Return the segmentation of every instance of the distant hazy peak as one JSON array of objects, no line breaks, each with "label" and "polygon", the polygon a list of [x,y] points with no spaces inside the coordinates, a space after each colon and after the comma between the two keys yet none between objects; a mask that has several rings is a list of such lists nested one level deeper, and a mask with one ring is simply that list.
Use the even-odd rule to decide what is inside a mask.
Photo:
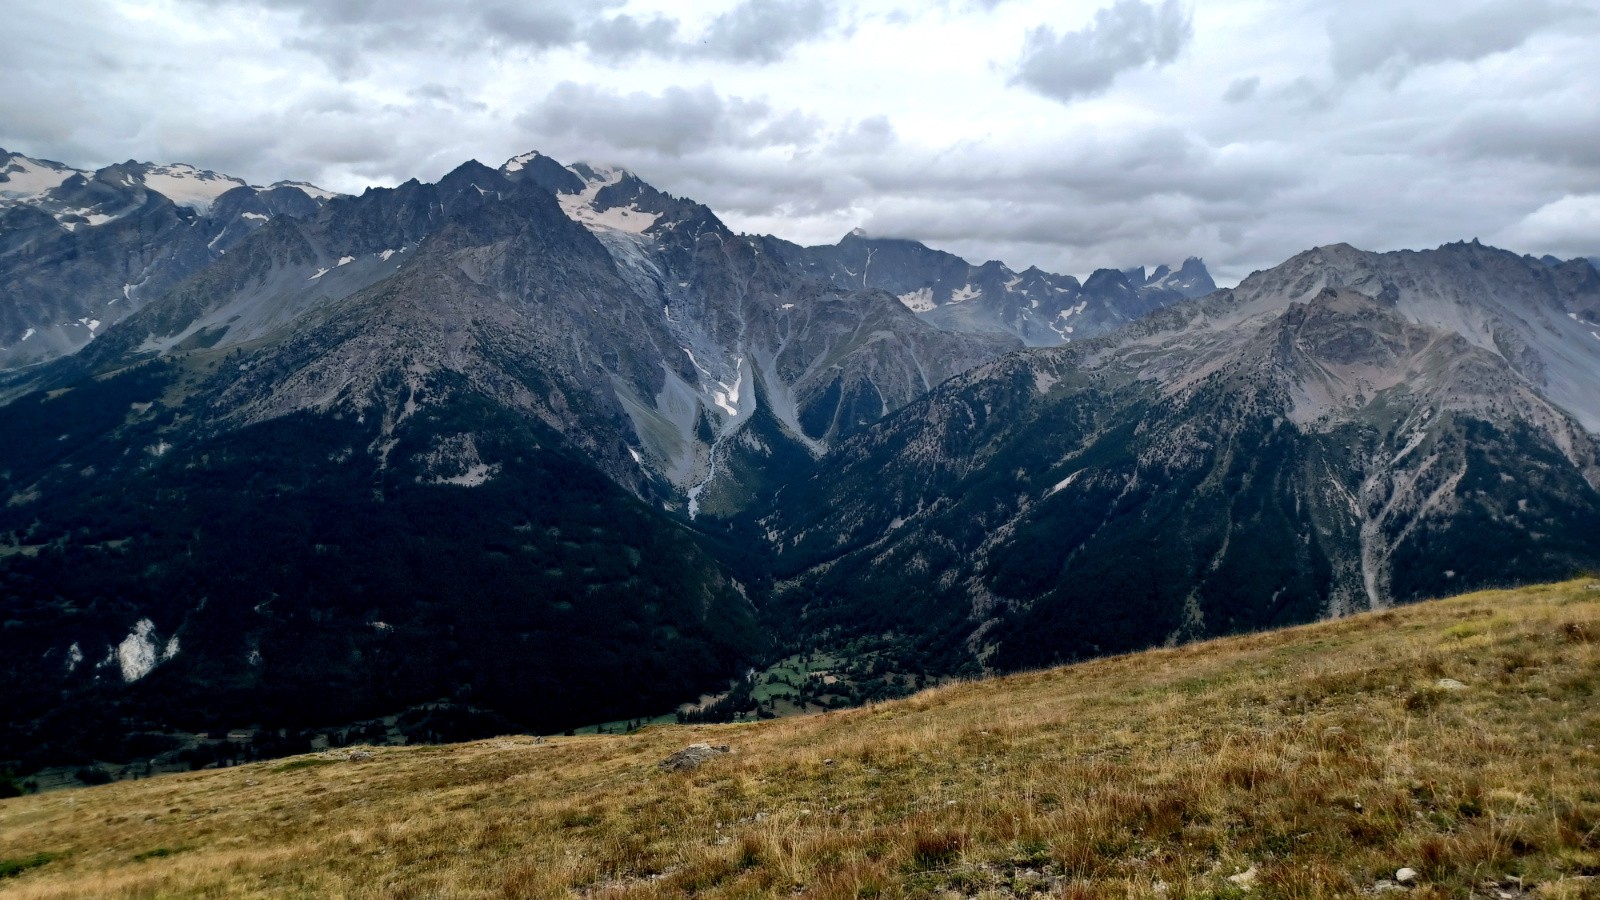
[{"label": "distant hazy peak", "polygon": [[55,161],[32,158],[0,148],[0,205],[8,205],[5,201],[24,202],[40,196],[57,187],[74,175],[87,175],[88,173]]},{"label": "distant hazy peak", "polygon": [[[52,212],[54,194],[60,190],[93,182],[121,191],[147,190],[164,196],[176,205],[189,208],[204,215],[221,195],[236,188],[247,187],[259,191],[281,188],[297,189],[316,199],[327,199],[341,195],[308,183],[280,181],[267,188],[251,185],[242,179],[183,163],[159,164],[129,160],[92,171],[75,168],[59,162],[32,158],[0,149],[0,205],[33,204]],[[110,219],[90,217],[90,224],[100,224]]]}]

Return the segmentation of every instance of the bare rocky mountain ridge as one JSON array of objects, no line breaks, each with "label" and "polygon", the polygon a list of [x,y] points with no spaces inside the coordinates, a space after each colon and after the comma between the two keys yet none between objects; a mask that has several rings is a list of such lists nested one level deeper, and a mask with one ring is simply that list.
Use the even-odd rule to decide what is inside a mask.
[{"label": "bare rocky mountain ridge", "polygon": [[1104,334],[1158,308],[1211,292],[1216,287],[1200,259],[1190,258],[1176,272],[1164,264],[1147,276],[1143,267],[1122,272],[1108,269],[1098,270],[1082,283],[1075,277],[1049,273],[1033,267],[1019,273],[994,260],[975,267],[960,258],[909,240],[872,238],[858,230],[846,235],[837,245],[802,248],[769,238],[769,246],[802,270],[842,288],[878,288],[894,294],[921,318],[946,330],[1013,335],[1029,346],[1055,346]]},{"label": "bare rocky mountain ridge", "polygon": [[[91,173],[11,154],[5,204],[19,226],[3,231],[15,280],[7,361],[38,363],[99,341],[70,371],[104,371],[147,355],[249,346],[254,358],[219,376],[218,385],[238,372],[272,373],[275,383],[246,376],[212,406],[215,427],[256,421],[294,409],[379,406],[394,421],[430,370],[473,371],[473,383],[564,432],[632,491],[654,480],[680,505],[732,513],[773,483],[770,472],[812,458],[951,376],[1024,344],[1052,344],[1098,334],[1211,284],[1200,263],[1147,278],[1105,270],[1085,284],[1034,269],[1017,276],[998,262],[978,267],[913,242],[847,238],[838,247],[800,248],[776,239],[736,235],[700,204],[666,195],[623,171],[579,163],[569,167],[535,153],[514,158],[495,172],[472,162],[433,186],[414,182],[339,199],[309,186],[281,184],[265,190],[191,167],[126,163]],[[546,191],[571,223],[515,245],[499,239],[424,255],[456,276],[431,280],[407,262],[426,241],[467,212],[504,203],[530,219]],[[422,319],[404,323],[384,313],[397,346],[378,353],[379,329],[362,335],[366,315],[427,283],[437,297],[405,307]],[[558,376],[540,398],[504,368],[511,358]],[[389,372],[403,370],[405,397],[367,395]],[[289,217],[246,246],[239,243],[280,211]],[[561,231],[554,245],[575,254],[559,261],[538,242]],[[121,291],[101,308],[89,300],[113,284]],[[473,240],[467,227],[430,241]],[[516,252],[538,256],[540,267],[509,259]],[[864,277],[855,284],[851,260],[859,254]],[[112,332],[111,324],[136,313],[129,327]]]},{"label": "bare rocky mountain ridge", "polygon": [[930,619],[966,634],[970,652],[1008,667],[1364,609],[1446,592],[1453,585],[1490,584],[1600,565],[1600,484],[1593,398],[1600,395],[1600,276],[1585,260],[1549,265],[1472,242],[1416,253],[1368,253],[1343,245],[1315,249],[1201,300],[1169,307],[1103,339],[1014,355],[963,374],[881,426],[847,443],[786,495],[765,519],[797,610],[825,628],[862,617],[859,596],[883,590],[904,600],[902,629]]},{"label": "bare rocky mountain ridge", "polygon": [[224,255],[274,216],[307,217],[334,194],[307,184],[280,182],[268,187],[251,186],[239,179],[181,164],[161,166],[131,161],[88,171],[0,150],[0,371],[44,363],[82,348],[117,322]]},{"label": "bare rocky mountain ridge", "polygon": [[[1022,345],[1013,335],[985,327],[957,333],[918,319],[901,300],[878,288],[845,288],[811,276],[780,241],[734,234],[702,205],[666,195],[625,172],[527,154],[495,170],[467,163],[434,186],[415,182],[334,201],[306,216],[286,218],[160,297],[146,301],[124,328],[108,332],[70,368],[77,372],[103,371],[154,354],[249,347],[246,358],[218,376],[209,418],[219,429],[301,409],[347,408],[395,422],[430,396],[418,390],[427,373],[445,370],[467,375],[469,384],[565,433],[611,476],[638,493],[653,481],[672,505],[732,513],[771,484],[772,470],[808,460],[948,378]],[[375,389],[393,378],[405,386],[400,394]],[[97,178],[130,180],[109,169]]]}]

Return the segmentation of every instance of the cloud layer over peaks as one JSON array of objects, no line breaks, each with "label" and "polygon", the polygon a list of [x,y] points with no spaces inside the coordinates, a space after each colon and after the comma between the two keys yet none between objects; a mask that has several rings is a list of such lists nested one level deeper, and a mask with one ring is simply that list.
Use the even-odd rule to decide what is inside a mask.
[{"label": "cloud layer over peaks", "polygon": [[0,40],[0,147],[89,167],[130,158],[194,164],[261,183],[295,178],[346,191],[442,175],[471,157],[493,165],[524,151],[625,166],[664,190],[704,202],[735,227],[809,243],[834,241],[853,228],[925,241],[970,257],[1076,273],[1202,256],[1224,282],[1315,245],[1343,241],[1374,249],[1429,246],[1478,235],[1533,254],[1600,255],[1593,217],[1600,191],[1599,0],[1284,0],[937,0],[715,0],[689,5],[657,0],[128,0],[13,0]]}]

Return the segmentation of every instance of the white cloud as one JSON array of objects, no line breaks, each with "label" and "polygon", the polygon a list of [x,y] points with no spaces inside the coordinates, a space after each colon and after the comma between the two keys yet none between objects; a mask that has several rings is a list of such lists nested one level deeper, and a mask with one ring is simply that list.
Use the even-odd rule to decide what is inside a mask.
[{"label": "white cloud", "polygon": [[1451,62],[1468,63],[1518,48],[1539,32],[1594,15],[1594,10],[1570,3],[1547,0],[1468,0],[1446,4],[1398,0],[1355,13],[1340,8],[1329,15],[1329,32],[1332,43],[1332,66],[1339,76],[1349,78],[1375,73],[1393,83],[1420,66]]},{"label": "white cloud", "polygon": [[1539,255],[1550,254],[1563,258],[1600,255],[1600,193],[1565,197],[1543,205],[1504,231],[1493,236],[1493,241],[1502,242]]}]

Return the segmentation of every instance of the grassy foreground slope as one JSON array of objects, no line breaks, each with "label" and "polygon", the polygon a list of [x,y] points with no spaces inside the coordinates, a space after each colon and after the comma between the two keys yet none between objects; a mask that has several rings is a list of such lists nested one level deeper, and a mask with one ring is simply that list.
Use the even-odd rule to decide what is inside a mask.
[{"label": "grassy foreground slope", "polygon": [[[712,896],[1190,896],[1334,897],[1380,892],[1401,866],[1418,871],[1412,897],[1600,896],[1600,656],[1600,590],[1582,581],[1514,591],[1480,593],[1327,623],[1133,655],[979,683],[952,685],[876,707],[739,726],[651,728],[633,735],[557,739],[507,738],[446,747],[380,748],[359,762],[308,757],[0,801],[0,869],[0,897],[337,896],[355,897]],[[731,744],[732,752],[690,772],[660,772],[656,762],[693,741]]]}]

